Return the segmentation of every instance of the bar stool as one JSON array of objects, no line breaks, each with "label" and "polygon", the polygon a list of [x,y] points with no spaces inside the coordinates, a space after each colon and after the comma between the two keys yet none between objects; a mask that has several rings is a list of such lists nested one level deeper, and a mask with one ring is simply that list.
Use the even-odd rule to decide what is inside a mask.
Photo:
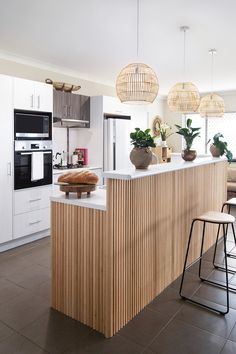
[{"label": "bar stool", "polygon": [[[234,216],[226,213],[211,211],[209,211],[198,217],[193,219],[191,225],[187,248],[184,264],[182,276],[179,293],[183,299],[188,301],[219,313],[224,315],[229,312],[229,291],[228,270],[227,257],[226,244],[228,225],[232,224],[232,227],[235,220]],[[203,281],[213,285],[218,286],[226,289],[226,311],[221,311],[218,309],[194,300],[182,295],[182,291],[185,274],[187,267],[186,268],[188,256],[192,235],[195,223],[198,222],[203,222],[201,246],[199,261],[199,270],[198,274],[201,281]],[[224,255],[225,261],[226,286],[212,281],[202,277],[201,274],[201,270],[203,250],[205,234],[206,223],[214,224],[218,224],[220,229],[221,225],[223,229]],[[218,230],[217,235],[219,238],[218,231]]]},{"label": "bar stool", "polygon": [[[227,207],[227,212],[229,215],[231,211],[231,207],[234,206],[236,207],[236,198],[232,198],[230,199],[224,203],[223,203],[222,207],[221,212],[223,212],[225,207]],[[220,231],[220,225],[218,229],[217,235],[214,252],[213,261],[213,265],[216,269],[220,270],[225,271],[225,268],[217,265],[215,264],[215,260],[217,249],[219,237]],[[234,239],[235,247],[236,245],[236,238],[234,226],[232,223],[232,230]],[[227,255],[228,257],[236,259],[236,255],[229,252],[227,252]],[[229,270],[230,273],[236,273],[236,271]],[[227,226],[227,233],[228,231],[228,224]]]}]

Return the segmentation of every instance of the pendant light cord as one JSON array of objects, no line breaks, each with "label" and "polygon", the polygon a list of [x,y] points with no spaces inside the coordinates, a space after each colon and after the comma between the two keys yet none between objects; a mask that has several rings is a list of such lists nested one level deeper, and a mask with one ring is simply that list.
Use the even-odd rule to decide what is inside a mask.
[{"label": "pendant light cord", "polygon": [[137,24],[136,22],[137,28],[137,39],[136,37],[137,42],[136,44],[137,46],[136,51],[137,59],[139,56],[139,25],[140,5],[139,0],[137,0]]},{"label": "pendant light cord", "polygon": [[183,55],[184,53],[183,68],[183,82],[185,82],[186,74],[186,30],[185,28],[183,29],[184,33],[184,51]]},{"label": "pendant light cord", "polygon": [[213,94],[213,82],[214,68],[214,53],[215,52],[211,51],[211,94]]}]

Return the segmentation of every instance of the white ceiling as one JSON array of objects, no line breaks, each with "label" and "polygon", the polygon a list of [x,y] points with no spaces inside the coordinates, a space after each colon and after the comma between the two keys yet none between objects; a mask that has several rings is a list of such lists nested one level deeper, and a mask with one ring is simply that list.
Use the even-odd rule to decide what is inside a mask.
[{"label": "white ceiling", "polygon": [[[133,61],[137,61],[136,54],[136,0],[19,0],[0,0],[0,49],[2,53],[7,52],[27,59],[62,68],[75,72],[83,78],[109,84],[114,86],[116,76],[122,67]],[[171,86],[176,82],[182,80],[183,54],[183,35],[179,30],[179,26],[184,25],[190,26],[190,30],[187,35],[187,79],[194,82],[202,92],[210,90],[210,57],[207,50],[215,47],[218,51],[215,62],[215,68],[214,89],[222,91],[236,89],[236,47],[235,43],[236,27],[236,0],[140,0],[140,55],[139,60],[149,64],[156,72],[159,79],[161,94],[166,94]]]}]

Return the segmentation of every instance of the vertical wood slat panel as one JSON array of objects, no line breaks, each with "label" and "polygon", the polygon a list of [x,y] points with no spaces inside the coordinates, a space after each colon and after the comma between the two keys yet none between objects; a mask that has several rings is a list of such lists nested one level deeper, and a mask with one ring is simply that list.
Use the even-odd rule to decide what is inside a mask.
[{"label": "vertical wood slat panel", "polygon": [[[122,180],[109,180],[108,197],[114,199],[115,203],[108,203],[108,220],[112,220],[113,227],[114,256],[113,260],[114,264],[114,293],[113,298],[114,324],[113,333],[115,333],[131,319],[157,295],[182,273],[183,262],[186,250],[187,240],[192,219],[197,216],[209,210],[220,210],[222,203],[226,197],[226,163],[222,162],[143,178],[130,181]],[[189,263],[193,261],[199,256],[201,226],[197,225],[194,232],[194,241],[191,248]],[[207,227],[205,250],[209,248],[215,240],[216,226]],[[131,278],[131,287],[128,286],[126,281]],[[131,209],[132,217],[128,216]],[[127,302],[130,306],[127,312]]]},{"label": "vertical wood slat panel", "polygon": [[[75,319],[80,321],[103,333],[108,337],[112,336],[141,310],[146,305],[177,277],[181,274],[189,230],[192,218],[208,210],[220,210],[222,202],[226,199],[226,163],[222,162],[143,178],[129,181],[107,179],[107,212],[53,202],[51,210],[52,226],[52,307]],[[189,261],[195,260],[199,253],[199,236],[200,228],[196,227]],[[215,236],[212,232],[215,228],[209,227],[207,231],[206,250],[214,242]]]}]

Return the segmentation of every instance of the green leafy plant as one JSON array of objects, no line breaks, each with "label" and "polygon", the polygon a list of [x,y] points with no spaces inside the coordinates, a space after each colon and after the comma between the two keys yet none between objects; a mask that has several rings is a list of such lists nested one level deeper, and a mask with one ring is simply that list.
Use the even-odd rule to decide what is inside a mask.
[{"label": "green leafy plant", "polygon": [[151,129],[147,129],[144,131],[143,131],[139,128],[135,128],[135,132],[131,132],[130,134],[131,142],[132,145],[137,148],[141,148],[156,147],[156,145],[154,142],[154,137],[153,137],[150,135]]},{"label": "green leafy plant", "polygon": [[187,123],[185,128],[184,126],[184,128],[176,124],[177,125],[175,125],[178,130],[176,133],[180,135],[185,139],[186,145],[186,150],[191,150],[192,144],[193,144],[193,140],[197,137],[200,136],[200,129],[202,128],[194,128],[190,125],[192,125],[192,119],[187,119]]},{"label": "green leafy plant", "polygon": [[[213,138],[213,142],[212,144],[219,150],[220,156],[221,156],[225,155],[230,162],[233,158],[233,155],[231,151],[229,150],[228,150],[227,146],[228,146],[227,142],[220,140],[220,138],[224,138],[224,136],[220,133],[216,133]],[[210,142],[210,141],[211,140],[207,141]]]}]

